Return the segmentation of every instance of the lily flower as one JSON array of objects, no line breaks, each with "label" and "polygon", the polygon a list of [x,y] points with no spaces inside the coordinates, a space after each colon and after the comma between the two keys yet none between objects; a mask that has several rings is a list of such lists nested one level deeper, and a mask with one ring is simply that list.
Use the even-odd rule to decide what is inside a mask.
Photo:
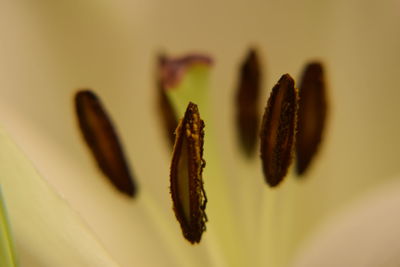
[{"label": "lily flower", "polygon": [[[128,2],[103,2],[39,1],[33,4],[23,1],[7,1],[0,11],[2,41],[0,45],[1,100],[0,111],[0,183],[5,209],[1,209],[1,239],[9,235],[14,239],[15,257],[20,266],[288,266],[332,266],[363,266],[362,254],[357,254],[360,242],[367,242],[396,247],[399,234],[390,222],[400,221],[395,212],[399,169],[397,152],[400,148],[398,117],[399,34],[398,5],[396,1],[375,2],[367,1],[312,3],[308,1],[235,1],[231,2],[139,1]],[[278,188],[269,188],[264,181],[261,164],[257,157],[249,160],[237,144],[237,131],[234,124],[233,89],[236,85],[237,66],[243,56],[243,50],[254,43],[266,54],[262,60],[264,81],[259,102],[265,107],[271,89],[283,73],[291,73],[298,83],[303,64],[317,58],[326,64],[330,110],[322,144],[310,168],[302,179],[298,179],[291,169]],[[173,212],[168,179],[171,156],[154,104],[156,97],[153,68],[155,55],[162,47],[175,54],[201,49],[217,57],[210,80],[209,100],[206,107],[198,106],[205,119],[205,153],[204,186],[209,196],[207,229],[198,245],[192,245],[186,241]],[[95,166],[78,132],[72,102],[76,88],[93,87],[106,106],[116,126],[138,184],[138,196],[132,199],[113,189]],[[380,266],[399,263],[394,252],[365,246],[363,250],[374,260],[385,254]],[[210,180],[216,173],[222,172],[222,180]],[[374,230],[373,224],[384,226]]]}]

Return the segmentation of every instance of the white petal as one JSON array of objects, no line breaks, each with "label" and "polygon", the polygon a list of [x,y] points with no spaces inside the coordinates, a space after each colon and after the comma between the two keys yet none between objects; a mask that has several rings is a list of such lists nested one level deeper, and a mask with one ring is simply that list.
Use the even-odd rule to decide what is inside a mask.
[{"label": "white petal", "polygon": [[357,267],[377,267],[382,266],[387,267],[400,265],[400,217],[399,213],[400,201],[400,174],[397,179],[367,195],[357,201],[326,223],[321,229],[317,230],[313,237],[299,251],[297,259],[293,266],[298,267],[317,267],[321,266],[328,267],[346,266]]},{"label": "white petal", "polygon": [[89,230],[80,218],[68,205],[64,200],[57,196],[39,175],[30,163],[10,140],[3,130],[0,130],[0,182],[4,192],[4,196],[10,218],[12,228],[17,244],[17,255],[22,266],[78,266],[95,266],[110,267],[119,266],[111,257]]}]

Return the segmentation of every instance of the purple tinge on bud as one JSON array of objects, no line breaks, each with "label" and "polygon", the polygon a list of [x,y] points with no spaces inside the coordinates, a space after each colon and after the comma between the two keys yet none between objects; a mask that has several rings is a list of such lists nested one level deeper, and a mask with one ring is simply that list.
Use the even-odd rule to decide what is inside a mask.
[{"label": "purple tinge on bud", "polygon": [[201,54],[189,54],[183,57],[175,58],[169,58],[165,56],[161,56],[159,59],[159,78],[161,82],[164,89],[169,89],[178,85],[185,73],[191,66],[200,64],[209,65],[213,65],[213,60],[209,56]]}]

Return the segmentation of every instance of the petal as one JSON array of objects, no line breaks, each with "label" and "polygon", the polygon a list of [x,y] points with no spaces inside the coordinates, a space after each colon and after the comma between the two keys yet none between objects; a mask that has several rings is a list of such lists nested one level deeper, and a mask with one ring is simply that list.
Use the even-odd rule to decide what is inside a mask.
[{"label": "petal", "polygon": [[397,175],[396,179],[369,193],[362,197],[325,223],[323,226],[316,230],[313,236],[304,245],[298,252],[297,258],[292,266],[299,267],[312,267],[322,266],[326,267],[347,266],[358,267],[399,266],[400,262],[400,240],[400,217],[398,212],[400,204],[400,175]]},{"label": "petal", "polygon": [[2,186],[10,217],[11,222],[17,242],[17,252],[22,266],[119,266],[110,256],[79,216],[70,207],[63,199],[56,195],[41,177],[30,163],[12,142],[4,131],[0,128],[0,171],[1,175],[0,182]]}]

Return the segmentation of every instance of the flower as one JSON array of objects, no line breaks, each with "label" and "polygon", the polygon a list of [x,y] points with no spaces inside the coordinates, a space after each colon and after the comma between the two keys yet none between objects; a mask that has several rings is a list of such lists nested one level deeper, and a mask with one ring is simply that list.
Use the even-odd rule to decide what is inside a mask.
[{"label": "flower", "polygon": [[[96,247],[83,246],[77,231],[62,232],[63,226],[56,217],[46,212],[40,219],[53,219],[60,229],[56,232],[34,235],[29,239],[22,236],[15,218],[15,202],[10,199],[10,187],[3,189],[16,242],[16,250],[22,266],[44,266],[76,259],[74,266],[86,266],[90,260],[111,257],[122,266],[175,266],[181,263],[206,266],[227,260],[215,247],[203,245],[193,248],[183,241],[171,209],[167,178],[169,157],[152,103],[154,98],[152,67],[154,55],[161,48],[177,53],[200,49],[217,56],[213,84],[211,111],[225,106],[215,116],[220,144],[225,150],[222,162],[232,174],[243,171],[258,191],[247,190],[247,194],[269,194],[270,190],[263,184],[260,169],[256,166],[246,167],[234,145],[235,135],[231,122],[233,111],[231,101],[237,65],[245,48],[255,42],[265,54],[267,71],[265,88],[271,88],[281,74],[288,72],[296,75],[303,63],[314,57],[321,58],[327,63],[332,111],[323,148],[306,180],[298,185],[302,187],[296,196],[296,206],[286,205],[278,209],[288,215],[290,206],[295,209],[296,222],[282,217],[282,230],[294,226],[292,233],[283,232],[282,243],[290,247],[285,255],[274,255],[271,245],[259,244],[247,235],[254,246],[263,253],[254,251],[266,261],[275,257],[284,263],[291,260],[292,251],[325,219],[364,192],[390,180],[399,171],[396,152],[400,149],[398,119],[398,83],[396,76],[399,68],[397,2],[376,3],[363,1],[314,3],[306,0],[281,2],[265,1],[198,2],[178,1],[137,1],[132,2],[115,1],[111,3],[85,1],[78,4],[68,1],[27,3],[23,1],[7,2],[0,12],[3,28],[1,50],[1,89],[0,122],[35,165],[58,199],[60,195],[66,218],[71,213],[77,217],[76,224],[64,223],[71,226],[79,225],[80,229],[90,229],[87,244],[97,243]],[[154,198],[147,206],[122,198],[101,180],[81,142],[72,113],[71,96],[77,87],[89,86],[97,90],[110,109],[141,187],[142,197]],[[41,237],[71,235],[70,243],[64,244],[65,254],[55,253],[52,242]],[[276,205],[284,202],[293,179],[287,176]],[[225,189],[236,194],[244,190],[231,184]],[[32,199],[25,199],[21,204],[34,207]],[[271,227],[260,224],[257,235]],[[247,216],[239,213],[237,222]],[[40,207],[52,207],[50,201]],[[205,239],[214,235],[207,231]],[[33,225],[32,232],[40,226]],[[238,200],[233,206],[242,205]],[[84,255],[88,261],[80,260]]]}]

